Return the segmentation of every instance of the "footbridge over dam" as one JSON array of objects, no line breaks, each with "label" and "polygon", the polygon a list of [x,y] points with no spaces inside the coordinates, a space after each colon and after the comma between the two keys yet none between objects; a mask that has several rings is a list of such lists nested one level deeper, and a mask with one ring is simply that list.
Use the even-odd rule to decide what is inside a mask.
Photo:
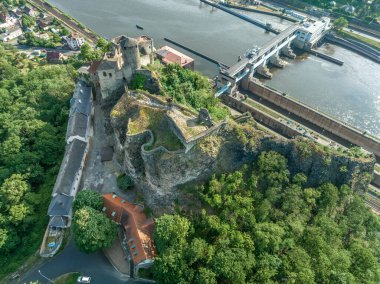
[{"label": "footbridge over dam", "polygon": [[271,78],[268,68],[266,67],[268,62],[280,68],[284,67],[285,63],[279,58],[279,53],[290,58],[296,58],[290,47],[291,42],[296,38],[301,25],[296,23],[283,31],[259,49],[249,51],[251,52],[245,57],[232,66],[226,69],[221,68],[220,73],[221,77],[220,82],[224,87],[215,95],[218,96],[226,91],[231,87],[232,91],[237,83],[248,74],[252,75],[255,71],[264,77]]}]

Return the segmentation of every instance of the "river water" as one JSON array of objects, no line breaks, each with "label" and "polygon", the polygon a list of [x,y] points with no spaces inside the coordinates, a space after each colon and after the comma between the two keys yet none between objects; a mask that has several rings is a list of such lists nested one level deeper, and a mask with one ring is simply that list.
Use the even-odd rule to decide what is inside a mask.
[{"label": "river water", "polygon": [[[155,46],[166,45],[164,38],[169,38],[200,52],[228,65],[235,63],[239,55],[243,54],[249,48],[262,45],[274,36],[247,22],[195,0],[48,0],[53,4],[74,17],[101,35],[109,39],[120,34],[135,36],[145,34],[154,38]],[[295,60],[288,60],[289,64],[283,70],[273,69],[273,79],[265,82],[270,86],[282,91],[311,106],[336,117],[345,122],[380,137],[380,65],[347,50],[333,45],[324,45],[321,50],[346,62],[342,67],[313,56],[302,55]],[[196,60],[195,69],[209,76],[214,76],[219,71],[215,65],[184,51]],[[292,23],[272,16],[245,12],[252,17],[272,24],[275,28],[284,29]],[[145,27],[143,31],[137,29],[136,24]]]}]

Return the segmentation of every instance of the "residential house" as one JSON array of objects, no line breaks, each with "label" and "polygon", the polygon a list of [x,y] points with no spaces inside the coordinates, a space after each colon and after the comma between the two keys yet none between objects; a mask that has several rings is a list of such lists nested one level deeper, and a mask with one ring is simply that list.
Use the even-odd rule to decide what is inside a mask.
[{"label": "residential house", "polygon": [[22,12],[19,8],[15,8],[11,10],[11,12],[15,18],[19,18],[17,19],[21,18],[23,13]]},{"label": "residential house", "polygon": [[153,239],[154,223],[154,219],[145,215],[143,207],[129,202],[125,200],[113,193],[108,193],[103,195],[103,200],[104,204],[103,211],[110,219],[121,225],[123,229],[123,237],[122,244],[129,256],[129,260],[131,261],[132,271],[133,272],[132,276],[137,276],[138,270],[142,268],[147,268],[151,266],[157,253]]},{"label": "residential house", "polygon": [[6,12],[0,12],[0,21],[4,23],[7,22],[8,18],[9,18],[9,14]]},{"label": "residential house", "polygon": [[172,48],[168,46],[164,46],[154,52],[160,60],[165,64],[177,64],[184,68],[192,70],[194,70],[194,59]]},{"label": "residential house", "polygon": [[36,17],[38,14],[38,13],[33,7],[25,6],[24,10],[24,14],[25,13],[30,16],[32,17]]},{"label": "residential house", "polygon": [[48,30],[51,25],[53,21],[53,18],[51,16],[47,16],[45,17],[38,20],[37,19],[37,23],[38,27],[39,27],[43,30]]},{"label": "residential house", "polygon": [[85,43],[85,39],[82,37],[77,33],[72,33],[68,36],[64,36],[63,38],[66,42],[70,49],[75,50],[81,49],[79,48]]},{"label": "residential house", "polygon": [[16,38],[22,35],[22,31],[20,27],[21,26],[16,25],[8,29],[7,32],[0,34],[0,41],[2,41],[7,42]]},{"label": "residential house", "polygon": [[48,209],[48,214],[50,217],[49,225],[50,227],[59,228],[66,228],[70,226],[71,225],[72,215],[72,205],[74,198],[73,196],[69,196],[64,194],[58,194],[53,197]]},{"label": "residential house", "polygon": [[346,13],[350,14],[354,14],[356,9],[355,8],[354,6],[350,5],[344,5],[340,8],[343,9]]},{"label": "residential house", "polygon": [[47,61],[51,63],[60,63],[62,62],[64,58],[63,54],[57,51],[47,51]]}]

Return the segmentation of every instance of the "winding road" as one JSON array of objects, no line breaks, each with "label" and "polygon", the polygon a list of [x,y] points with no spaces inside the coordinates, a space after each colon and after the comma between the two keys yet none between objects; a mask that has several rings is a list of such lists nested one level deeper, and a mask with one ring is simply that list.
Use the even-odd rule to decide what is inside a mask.
[{"label": "winding road", "polygon": [[48,279],[53,279],[63,274],[71,272],[79,272],[87,276],[91,276],[91,284],[103,284],[108,283],[112,284],[125,283],[153,283],[149,281],[129,279],[129,276],[119,273],[109,262],[102,252],[99,252],[91,254],[86,254],[79,251],[72,239],[62,252],[53,258],[48,260],[41,264],[32,268],[20,279],[14,281],[11,283],[29,283],[38,280],[41,284],[49,283],[49,281],[41,276],[38,272],[39,269]]}]

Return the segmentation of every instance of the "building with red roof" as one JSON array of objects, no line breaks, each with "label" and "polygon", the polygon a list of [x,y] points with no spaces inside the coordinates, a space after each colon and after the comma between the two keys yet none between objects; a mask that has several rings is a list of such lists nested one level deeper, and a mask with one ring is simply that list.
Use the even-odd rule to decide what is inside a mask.
[{"label": "building with red roof", "polygon": [[104,204],[103,211],[109,218],[122,226],[123,230],[123,244],[126,245],[129,252],[129,257],[132,263],[134,273],[136,274],[139,268],[148,268],[153,264],[154,258],[157,254],[155,245],[153,239],[154,222],[153,218],[148,218],[144,212],[143,207],[129,202],[125,200],[113,193],[108,193],[103,195],[103,200]]},{"label": "building with red roof", "polygon": [[168,46],[164,46],[154,52],[164,64],[177,64],[184,68],[194,70],[194,59],[172,48]]}]

